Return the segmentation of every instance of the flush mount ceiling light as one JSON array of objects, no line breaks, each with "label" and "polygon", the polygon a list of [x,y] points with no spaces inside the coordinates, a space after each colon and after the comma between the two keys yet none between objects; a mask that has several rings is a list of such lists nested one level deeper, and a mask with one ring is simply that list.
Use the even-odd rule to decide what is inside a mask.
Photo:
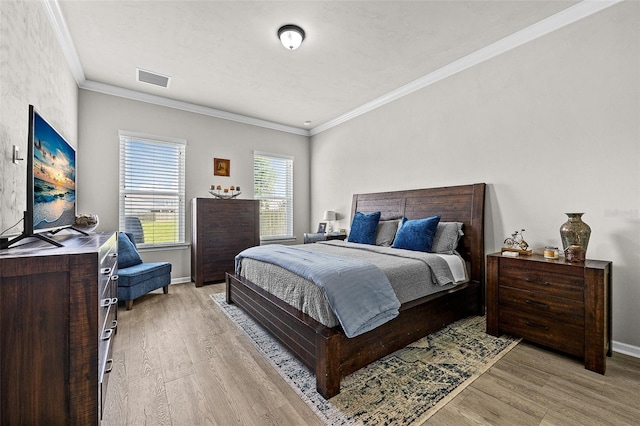
[{"label": "flush mount ceiling light", "polygon": [[282,26],[278,31],[277,35],[284,47],[290,50],[294,50],[298,48],[301,44],[305,37],[305,33],[303,29],[295,25],[290,24]]}]

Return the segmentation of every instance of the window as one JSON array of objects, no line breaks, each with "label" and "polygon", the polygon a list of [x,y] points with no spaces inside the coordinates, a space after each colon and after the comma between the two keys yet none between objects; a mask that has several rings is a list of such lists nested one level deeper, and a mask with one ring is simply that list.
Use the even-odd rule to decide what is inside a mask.
[{"label": "window", "polygon": [[254,197],[260,201],[260,235],[262,240],[270,240],[294,238],[293,229],[293,157],[270,154],[259,152],[254,152]]},{"label": "window", "polygon": [[120,131],[119,229],[133,234],[140,248],[168,246],[185,243],[185,157],[186,141],[182,140],[144,135],[130,132]]}]

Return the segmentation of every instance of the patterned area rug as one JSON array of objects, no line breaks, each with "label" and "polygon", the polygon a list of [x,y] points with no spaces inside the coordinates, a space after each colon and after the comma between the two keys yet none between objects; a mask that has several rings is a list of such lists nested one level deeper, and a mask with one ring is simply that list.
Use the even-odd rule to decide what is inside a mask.
[{"label": "patterned area rug", "polygon": [[489,368],[518,343],[519,339],[507,337],[496,338],[485,333],[485,318],[478,316],[458,321],[342,379],[340,394],[327,401],[315,391],[315,376],[301,363],[238,307],[226,304],[224,294],[210,295],[232,321],[248,335],[249,339],[315,413],[328,425],[346,425],[359,424],[370,425],[389,424],[402,425],[421,424]]}]

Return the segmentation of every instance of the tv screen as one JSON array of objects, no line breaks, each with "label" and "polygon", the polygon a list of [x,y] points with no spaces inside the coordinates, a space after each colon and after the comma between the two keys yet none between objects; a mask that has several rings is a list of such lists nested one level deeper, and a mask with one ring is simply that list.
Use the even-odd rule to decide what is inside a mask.
[{"label": "tv screen", "polygon": [[47,230],[56,230],[74,225],[76,213],[76,153],[74,148],[49,124],[44,120],[34,108],[30,106],[31,119],[30,138],[33,165],[32,170],[32,208],[33,232],[41,232]]}]

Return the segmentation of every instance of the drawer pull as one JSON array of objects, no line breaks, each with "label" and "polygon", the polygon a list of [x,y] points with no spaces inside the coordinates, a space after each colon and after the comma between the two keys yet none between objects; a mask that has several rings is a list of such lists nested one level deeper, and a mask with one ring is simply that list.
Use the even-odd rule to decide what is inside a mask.
[{"label": "drawer pull", "polygon": [[111,257],[116,258],[118,257],[118,253],[113,253],[112,252]]},{"label": "drawer pull", "polygon": [[545,330],[549,330],[549,327],[533,323],[529,321],[526,321],[525,324],[530,327],[537,328]]},{"label": "drawer pull", "polygon": [[118,303],[118,298],[114,298],[110,299],[110,304],[113,305]]},{"label": "drawer pull", "polygon": [[113,359],[108,359],[105,364],[105,368],[104,373],[109,373],[112,371],[113,367]]},{"label": "drawer pull", "polygon": [[102,337],[102,340],[108,340],[110,339],[113,332],[113,329],[111,328],[104,330]]},{"label": "drawer pull", "polygon": [[100,307],[107,307],[111,305],[111,299],[107,298],[108,299],[102,299],[100,305]]},{"label": "drawer pull", "polygon": [[106,275],[110,274],[112,270],[112,268],[102,268],[100,271],[101,274]]},{"label": "drawer pull", "polygon": [[113,275],[111,278],[112,281],[116,281],[119,280],[119,276],[117,275]]},{"label": "drawer pull", "polygon": [[531,305],[537,306],[545,308],[549,308],[549,305],[541,302],[534,301],[527,299],[525,301],[526,304]]},{"label": "drawer pull", "polygon": [[550,283],[545,281],[529,279],[530,278],[526,278],[525,280],[526,282],[541,285],[550,285]]},{"label": "drawer pull", "polygon": [[117,327],[117,320],[113,320],[111,324],[111,328],[110,326],[111,329],[116,329]]}]

